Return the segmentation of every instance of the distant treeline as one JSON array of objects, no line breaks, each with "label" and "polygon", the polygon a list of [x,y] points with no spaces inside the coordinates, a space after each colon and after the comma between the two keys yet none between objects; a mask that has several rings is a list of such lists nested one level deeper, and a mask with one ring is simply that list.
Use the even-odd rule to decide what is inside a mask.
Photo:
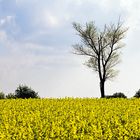
[{"label": "distant treeline", "polygon": [[[111,98],[127,98],[127,97],[124,93],[120,92],[116,92],[118,93],[114,93],[113,95],[107,95],[104,97],[108,99]],[[133,97],[140,98],[140,88],[135,94]]]},{"label": "distant treeline", "polygon": [[[15,99],[20,98],[24,99],[33,98],[40,98],[37,91],[36,93],[32,88],[25,85],[19,85],[15,91],[15,93],[10,93],[6,95],[2,92],[0,92],[0,99]],[[127,98],[127,97],[124,93],[120,92],[117,92],[112,95],[107,95],[104,97],[108,99],[113,98]],[[140,89],[137,91],[136,91],[135,95],[132,97],[139,98],[140,98]]]},{"label": "distant treeline", "polygon": [[10,93],[6,95],[2,92],[0,92],[0,99],[13,99],[20,98],[24,99],[33,98],[39,98],[38,93],[39,92],[36,92],[32,89],[29,87],[25,85],[19,85],[15,91],[15,93]]}]

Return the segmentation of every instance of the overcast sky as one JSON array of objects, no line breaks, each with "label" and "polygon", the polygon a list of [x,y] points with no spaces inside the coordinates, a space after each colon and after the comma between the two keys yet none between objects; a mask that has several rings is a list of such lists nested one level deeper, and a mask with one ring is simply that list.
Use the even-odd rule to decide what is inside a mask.
[{"label": "overcast sky", "polygon": [[119,17],[125,22],[124,25],[129,28],[126,36],[123,42],[127,45],[122,49],[122,53],[121,57],[122,61],[116,68],[121,71],[118,76],[112,81],[106,81],[106,94],[112,94],[116,92],[122,92],[129,97],[132,97],[140,87],[140,34],[140,0],[64,0],[0,0],[0,90],[7,94],[15,91],[19,84],[24,84],[39,92],[40,97],[64,97],[68,96],[73,97],[100,97],[99,84],[98,75],[90,69],[83,65],[85,60],[84,57],[76,56],[72,53],[72,45],[80,42],[80,40],[72,26],[72,22],[78,22],[84,25],[86,22],[95,21],[95,24],[101,29],[105,24],[116,23]]}]

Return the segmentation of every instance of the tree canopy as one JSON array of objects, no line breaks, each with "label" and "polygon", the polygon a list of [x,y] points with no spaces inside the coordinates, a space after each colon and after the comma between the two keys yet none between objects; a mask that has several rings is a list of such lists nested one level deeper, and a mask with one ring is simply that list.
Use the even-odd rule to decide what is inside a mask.
[{"label": "tree canopy", "polygon": [[26,98],[38,98],[38,93],[33,90],[27,86],[25,85],[19,85],[19,86],[15,91],[15,97],[17,98],[21,98],[25,99]]}]

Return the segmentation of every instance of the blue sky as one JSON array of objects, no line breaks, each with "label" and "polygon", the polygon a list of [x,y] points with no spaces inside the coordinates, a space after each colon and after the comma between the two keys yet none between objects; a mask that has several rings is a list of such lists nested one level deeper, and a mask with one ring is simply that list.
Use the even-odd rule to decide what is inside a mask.
[{"label": "blue sky", "polygon": [[127,35],[123,41],[126,45],[122,50],[122,55],[121,57],[122,61],[116,68],[121,71],[118,76],[111,81],[107,81],[106,86],[106,94],[112,94],[115,92],[122,92],[129,97],[132,97],[140,87],[140,81],[139,76],[140,68],[139,64],[140,56],[139,40],[140,28],[140,4],[139,0],[90,0],[16,0],[0,0],[0,90],[7,94],[15,91],[15,90],[19,84],[25,84],[31,87],[36,91],[38,91],[41,97],[63,97],[67,96],[74,97],[100,97],[99,84],[98,75],[83,65],[85,58],[80,56],[75,56],[72,52],[72,45],[80,41],[72,26],[72,22],[78,22],[83,24],[90,21],[94,21],[99,28],[102,28],[104,24],[116,23],[120,15],[125,24],[129,28]]}]

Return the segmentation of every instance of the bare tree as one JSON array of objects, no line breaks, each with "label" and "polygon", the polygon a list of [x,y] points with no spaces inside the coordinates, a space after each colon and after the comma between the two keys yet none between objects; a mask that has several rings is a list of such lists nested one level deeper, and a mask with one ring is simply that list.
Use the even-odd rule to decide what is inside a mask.
[{"label": "bare tree", "polygon": [[82,43],[81,44],[77,44],[73,46],[74,48],[74,53],[78,55],[84,55],[89,57],[88,61],[85,63],[88,67],[93,69],[94,71],[98,73],[100,82],[100,87],[101,97],[104,98],[105,96],[105,88],[104,90],[106,80],[108,79],[112,79],[116,75],[118,71],[114,70],[114,66],[120,62],[120,52],[119,50],[125,45],[120,42],[124,37],[127,30],[127,28],[123,28],[123,25],[119,20],[117,24],[105,25],[103,31],[98,30],[98,29],[93,22],[86,23],[85,27],[82,26],[78,23],[73,23],[74,30],[75,29],[78,33],[82,41]]}]

